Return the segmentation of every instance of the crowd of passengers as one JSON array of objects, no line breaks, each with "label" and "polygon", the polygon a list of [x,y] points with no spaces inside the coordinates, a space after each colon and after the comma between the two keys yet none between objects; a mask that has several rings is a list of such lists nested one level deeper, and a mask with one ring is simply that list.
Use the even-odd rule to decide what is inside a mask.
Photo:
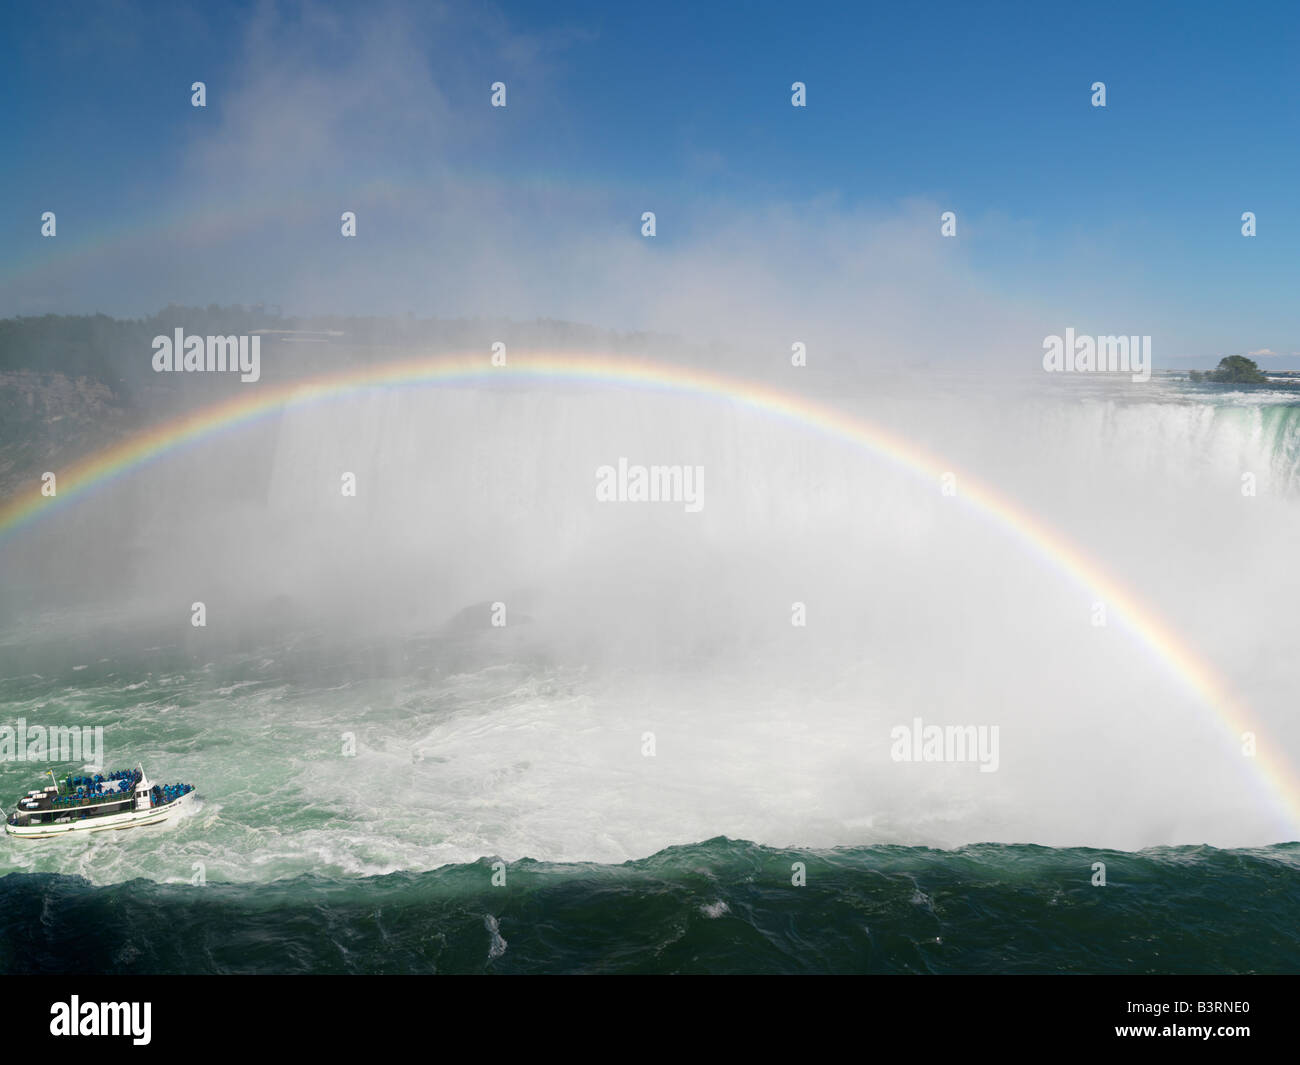
[{"label": "crowd of passengers", "polygon": [[[55,796],[52,801],[55,806],[78,806],[90,802],[118,799],[131,795],[135,786],[141,779],[140,770],[121,770],[90,776],[68,776],[63,783],[63,789],[66,793]],[[192,785],[176,783],[165,785],[154,785],[150,791],[150,806],[165,805],[193,791]]]}]

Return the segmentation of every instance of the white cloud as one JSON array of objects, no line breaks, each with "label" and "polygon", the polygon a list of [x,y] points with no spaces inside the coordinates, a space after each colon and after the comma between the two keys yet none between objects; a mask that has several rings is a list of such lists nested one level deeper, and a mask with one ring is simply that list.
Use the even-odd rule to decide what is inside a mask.
[{"label": "white cloud", "polygon": [[[514,85],[510,108],[538,108],[566,53],[583,35],[559,30],[537,39],[512,31],[500,13],[449,14],[444,8],[366,7],[365,17],[269,4],[250,21],[232,85],[209,85],[215,129],[195,134],[185,166],[185,181],[159,211],[172,225],[134,230],[80,261],[58,261],[19,282],[13,298],[44,299],[43,284],[57,278],[63,296],[80,290],[89,307],[143,314],[169,303],[278,303],[286,312],[561,318],[618,329],[658,331],[787,357],[793,340],[807,342],[813,365],[833,354],[854,364],[904,364],[999,358],[1037,366],[1042,337],[1060,321],[984,289],[967,257],[980,220],[964,219],[961,241],[940,237],[938,203],[915,201],[876,211],[847,206],[836,197],[758,204],[653,196],[570,177],[541,180],[527,162],[511,166],[510,126],[488,106],[488,87],[499,71]],[[659,236],[647,240],[638,233],[642,210],[657,212]],[[341,211],[357,212],[358,237],[345,240],[338,231]]]}]

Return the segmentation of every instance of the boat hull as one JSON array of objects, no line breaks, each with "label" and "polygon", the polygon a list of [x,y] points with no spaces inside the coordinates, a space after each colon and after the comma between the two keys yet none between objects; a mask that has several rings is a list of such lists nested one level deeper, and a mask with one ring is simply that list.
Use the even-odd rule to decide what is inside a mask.
[{"label": "boat hull", "polygon": [[140,811],[127,811],[122,813],[82,819],[70,819],[64,823],[58,821],[26,826],[5,825],[6,832],[12,836],[25,839],[39,839],[74,834],[121,830],[161,823],[170,817],[195,796],[196,792],[190,792],[167,804]]}]

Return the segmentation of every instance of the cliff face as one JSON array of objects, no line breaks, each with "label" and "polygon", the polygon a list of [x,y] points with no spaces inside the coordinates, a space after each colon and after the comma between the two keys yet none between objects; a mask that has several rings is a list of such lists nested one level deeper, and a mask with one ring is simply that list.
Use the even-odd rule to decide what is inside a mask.
[{"label": "cliff face", "polygon": [[46,470],[59,471],[63,466],[128,433],[135,420],[105,384],[87,378],[31,371],[0,372],[0,499],[32,486]]},{"label": "cliff face", "polygon": [[[170,306],[147,320],[117,320],[101,314],[0,319],[0,500],[37,485],[43,472],[65,470],[72,462],[159,421],[271,384],[403,357],[478,350],[486,361],[493,339],[506,338],[514,351],[528,349],[621,352],[636,356],[678,350],[682,343],[646,334],[615,334],[591,326],[546,320],[524,323],[472,319],[284,318],[259,308],[191,308]],[[261,376],[257,383],[244,383],[233,373],[158,373],[153,369],[154,338],[172,336],[178,328],[186,335],[261,336]]]}]

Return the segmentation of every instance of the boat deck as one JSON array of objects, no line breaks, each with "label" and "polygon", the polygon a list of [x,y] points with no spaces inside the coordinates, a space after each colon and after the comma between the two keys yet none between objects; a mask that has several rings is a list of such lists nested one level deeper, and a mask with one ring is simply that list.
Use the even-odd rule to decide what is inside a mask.
[{"label": "boat deck", "polygon": [[[133,789],[120,796],[97,796],[54,805],[55,792],[45,792],[40,797],[24,796],[18,803],[21,813],[32,813],[76,811],[94,808],[109,807],[134,802]],[[59,798],[68,798],[66,795]]]}]

